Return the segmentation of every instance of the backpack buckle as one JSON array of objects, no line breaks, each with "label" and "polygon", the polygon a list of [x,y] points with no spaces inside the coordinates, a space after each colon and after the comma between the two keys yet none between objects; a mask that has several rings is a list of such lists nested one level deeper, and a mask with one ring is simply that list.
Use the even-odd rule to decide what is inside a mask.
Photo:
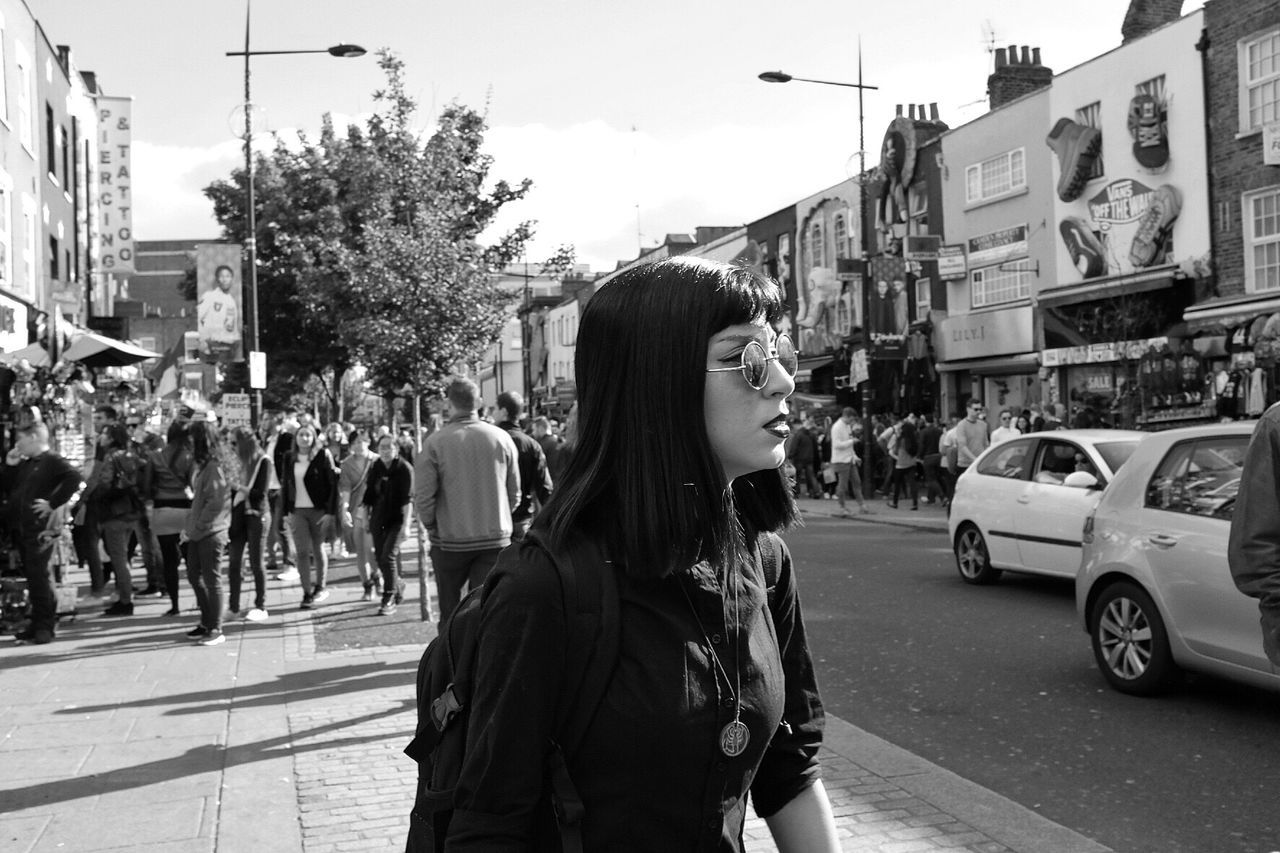
[{"label": "backpack buckle", "polygon": [[441,695],[432,701],[430,708],[431,718],[434,725],[438,732],[443,732],[462,709],[454,691],[454,686],[451,682]]}]

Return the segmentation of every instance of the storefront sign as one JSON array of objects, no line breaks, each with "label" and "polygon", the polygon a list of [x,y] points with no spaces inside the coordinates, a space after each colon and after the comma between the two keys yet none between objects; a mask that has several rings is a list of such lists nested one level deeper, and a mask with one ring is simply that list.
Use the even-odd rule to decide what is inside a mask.
[{"label": "storefront sign", "polygon": [[924,261],[930,261],[938,259],[941,242],[941,238],[936,235],[907,235],[905,239],[904,257],[909,260]]},{"label": "storefront sign", "polygon": [[103,271],[109,273],[131,273],[135,272],[132,228],[131,153],[131,115],[132,97],[109,97],[99,95],[97,99],[99,137],[97,173],[100,231],[100,263]]},{"label": "storefront sign", "polygon": [[1024,257],[1028,254],[1028,228],[1026,223],[1019,225],[971,238],[967,241],[968,257],[968,269],[974,269],[995,265],[1012,259]]},{"label": "storefront sign", "polygon": [[1267,165],[1280,165],[1280,122],[1263,125],[1263,163]]},{"label": "storefront sign", "polygon": [[1152,347],[1159,348],[1168,343],[1168,338],[1163,336],[1146,339],[1095,344],[1082,346],[1048,349],[1041,352],[1041,364],[1045,367],[1098,363],[1108,363],[1126,359],[1135,360]]},{"label": "storefront sign", "polygon": [[1089,201],[1090,214],[1093,221],[1104,227],[1136,221],[1146,210],[1150,202],[1153,190],[1137,180],[1126,178],[1114,181],[1105,187]]},{"label": "storefront sign", "polygon": [[28,342],[28,307],[22,303],[4,296],[0,293],[0,351],[11,352],[26,346]]},{"label": "storefront sign", "polygon": [[964,244],[940,246],[937,259],[940,279],[945,280],[964,279],[967,273]]},{"label": "storefront sign", "polygon": [[1015,308],[950,317],[939,320],[935,341],[938,357],[942,361],[953,361],[1031,352],[1033,348],[1033,311],[1029,305]]}]

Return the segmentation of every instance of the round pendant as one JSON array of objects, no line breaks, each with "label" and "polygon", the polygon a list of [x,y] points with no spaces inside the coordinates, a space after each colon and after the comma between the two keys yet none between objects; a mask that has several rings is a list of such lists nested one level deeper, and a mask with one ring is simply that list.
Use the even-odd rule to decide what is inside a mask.
[{"label": "round pendant", "polygon": [[723,727],[719,737],[721,751],[727,756],[732,758],[740,756],[745,750],[750,738],[749,728],[739,720],[735,719]]}]

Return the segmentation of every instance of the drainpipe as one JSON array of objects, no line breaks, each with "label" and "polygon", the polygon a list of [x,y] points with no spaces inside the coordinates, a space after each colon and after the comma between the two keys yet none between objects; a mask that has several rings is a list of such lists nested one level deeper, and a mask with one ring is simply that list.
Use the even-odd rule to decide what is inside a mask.
[{"label": "drainpipe", "polygon": [[1201,57],[1201,65],[1203,88],[1204,129],[1206,150],[1208,180],[1207,185],[1207,194],[1210,217],[1209,238],[1212,269],[1211,273],[1215,291],[1217,282],[1219,258],[1217,249],[1216,230],[1219,219],[1216,207],[1215,188],[1215,169],[1210,118],[1209,61],[1208,53],[1211,45],[1206,28],[1202,28],[1201,36],[1195,46]]}]

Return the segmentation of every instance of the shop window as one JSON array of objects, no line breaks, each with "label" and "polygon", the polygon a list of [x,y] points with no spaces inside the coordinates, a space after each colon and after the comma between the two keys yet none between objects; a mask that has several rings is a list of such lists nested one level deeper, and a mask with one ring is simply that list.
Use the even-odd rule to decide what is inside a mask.
[{"label": "shop window", "polygon": [[1017,301],[1029,298],[1032,273],[1030,261],[1026,259],[970,271],[970,288],[973,308],[979,308]]},{"label": "shop window", "polygon": [[1153,509],[1214,517],[1230,520],[1242,474],[1243,463],[1249,440],[1249,436],[1225,436],[1193,442],[1185,442],[1174,446],[1157,468],[1146,490],[1146,507]]},{"label": "shop window", "polygon": [[1027,468],[1028,456],[1031,440],[1011,440],[1006,442],[993,452],[987,454],[977,468],[979,474],[1014,479],[1024,479]]},{"label": "shop window", "polygon": [[999,155],[983,162],[971,165],[966,168],[966,204],[972,204],[989,200],[1026,187],[1025,149],[1019,148]]},{"label": "shop window", "polygon": [[808,230],[808,257],[810,262],[809,268],[826,266],[824,237],[821,221],[815,220]]},{"label": "shop window", "polygon": [[1280,120],[1280,28],[1251,38],[1243,39],[1238,43],[1239,112],[1239,129],[1241,133],[1259,132],[1264,125]]},{"label": "shop window", "polygon": [[1243,196],[1242,214],[1245,243],[1246,287],[1250,292],[1263,292],[1280,290],[1280,187],[1275,187]]},{"label": "shop window", "polygon": [[[1076,122],[1081,125],[1101,130],[1101,102],[1095,102],[1076,110]],[[1102,153],[1100,149],[1088,179],[1100,178],[1104,175],[1105,171]]]}]

